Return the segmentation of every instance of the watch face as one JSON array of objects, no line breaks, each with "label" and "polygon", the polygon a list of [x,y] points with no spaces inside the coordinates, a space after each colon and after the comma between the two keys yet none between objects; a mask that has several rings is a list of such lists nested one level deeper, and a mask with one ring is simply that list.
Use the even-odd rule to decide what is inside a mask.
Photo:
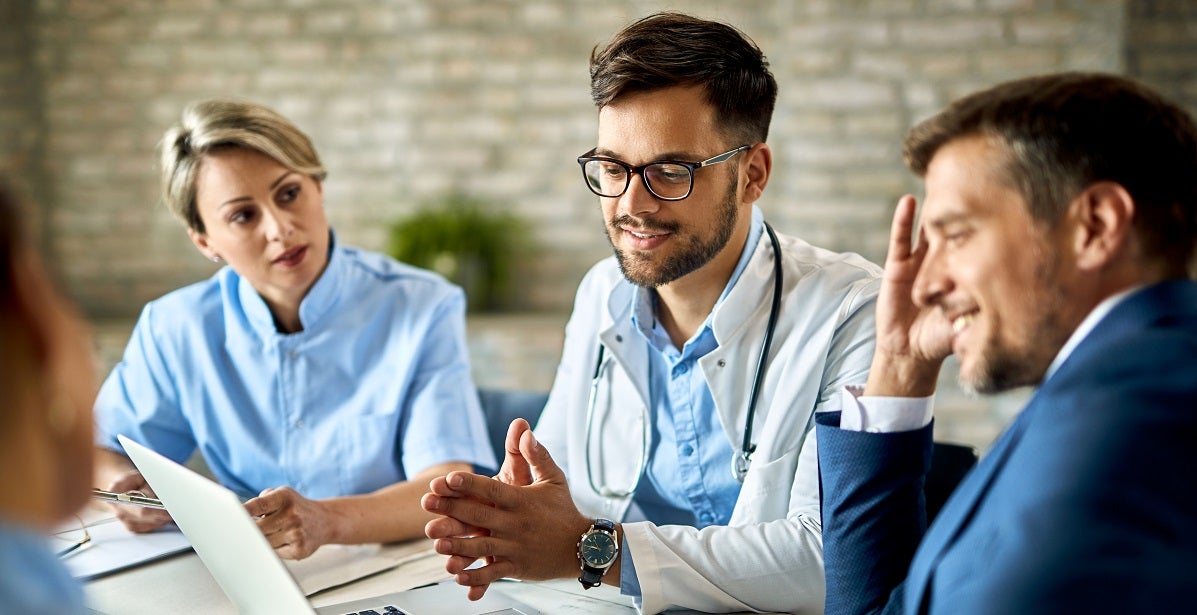
[{"label": "watch face", "polygon": [[586,535],[582,542],[581,555],[587,565],[598,568],[604,568],[610,565],[616,557],[618,549],[613,537],[609,534],[601,532],[593,532]]}]

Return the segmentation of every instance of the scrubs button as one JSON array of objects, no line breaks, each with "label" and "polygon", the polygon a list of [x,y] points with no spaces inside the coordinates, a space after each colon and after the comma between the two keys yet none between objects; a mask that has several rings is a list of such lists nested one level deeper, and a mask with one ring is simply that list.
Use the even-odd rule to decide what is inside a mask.
[{"label": "scrubs button", "polygon": [[685,456],[689,456],[693,455],[694,451],[693,447],[687,444],[682,447],[682,451]]}]

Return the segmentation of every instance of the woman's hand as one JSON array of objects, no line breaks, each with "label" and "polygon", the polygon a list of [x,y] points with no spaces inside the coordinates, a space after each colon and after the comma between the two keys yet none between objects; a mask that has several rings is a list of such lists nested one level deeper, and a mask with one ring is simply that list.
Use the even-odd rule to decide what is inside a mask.
[{"label": "woman's hand", "polygon": [[245,502],[245,507],[278,555],[285,559],[302,559],[308,557],[321,546],[336,541],[335,533],[340,521],[330,509],[319,501],[306,498],[290,487],[265,489],[258,497]]},{"label": "woman's hand", "polygon": [[[131,531],[137,533],[146,533],[159,529],[173,520],[166,510],[125,504],[111,504],[117,518]],[[140,472],[134,470],[121,475],[107,486],[106,490],[116,493],[127,493],[132,492],[149,497],[156,497],[155,493],[149,486]]]}]

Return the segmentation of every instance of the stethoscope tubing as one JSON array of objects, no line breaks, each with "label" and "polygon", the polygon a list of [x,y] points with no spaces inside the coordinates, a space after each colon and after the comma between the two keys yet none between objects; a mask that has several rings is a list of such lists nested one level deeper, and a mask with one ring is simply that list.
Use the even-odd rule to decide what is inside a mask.
[{"label": "stethoscope tubing", "polygon": [[[763,224],[774,251],[773,267],[774,281],[770,312],[751,388],[741,449],[731,457],[732,476],[739,482],[744,483],[756,446],[752,441],[755,412],[762,386],[771,346],[780,312],[783,277],[780,243],[773,229],[767,222]],[[627,489],[617,490],[598,485],[594,478],[591,460],[591,436],[598,392],[605,365],[605,346],[600,340],[587,406],[585,456],[590,487],[596,494],[606,497],[628,497],[634,493],[647,466],[649,417],[646,408],[642,407],[642,444],[640,457],[633,482]]]}]

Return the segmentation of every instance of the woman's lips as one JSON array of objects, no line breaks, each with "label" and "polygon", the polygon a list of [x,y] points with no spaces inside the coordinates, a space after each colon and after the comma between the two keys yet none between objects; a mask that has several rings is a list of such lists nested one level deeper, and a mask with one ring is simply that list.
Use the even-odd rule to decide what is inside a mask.
[{"label": "woman's lips", "polygon": [[308,246],[304,245],[288,250],[273,261],[274,264],[289,268],[293,268],[302,263],[306,255]]}]

